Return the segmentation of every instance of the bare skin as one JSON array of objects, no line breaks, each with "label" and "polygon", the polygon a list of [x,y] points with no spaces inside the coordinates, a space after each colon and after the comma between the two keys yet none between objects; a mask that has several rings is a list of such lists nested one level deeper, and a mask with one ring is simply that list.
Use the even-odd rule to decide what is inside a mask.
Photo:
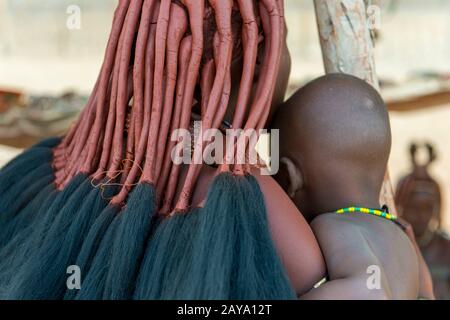
[{"label": "bare skin", "polygon": [[[324,254],[330,281],[304,295],[301,299],[374,299],[378,300],[393,299],[417,299],[419,295],[419,271],[418,260],[413,246],[405,234],[395,224],[377,217],[358,214],[340,215],[330,213],[319,216],[312,222],[311,226]],[[370,266],[376,266],[380,272],[380,287],[375,289],[366,285],[372,273]]]},{"label": "bare skin", "polygon": [[[339,215],[334,213],[338,209],[354,206],[370,208],[381,208],[378,199],[390,150],[391,139],[388,115],[382,99],[374,89],[363,81],[351,76],[333,74],[319,78],[303,88],[281,107],[275,117],[272,127],[280,129],[280,151],[283,165],[276,179],[309,221],[322,250],[328,271],[329,281],[301,297],[303,299],[416,299],[419,295],[419,261],[413,245],[406,234],[393,222],[379,217],[360,214]],[[370,290],[367,285],[369,266],[377,266],[380,273],[380,289]]]}]

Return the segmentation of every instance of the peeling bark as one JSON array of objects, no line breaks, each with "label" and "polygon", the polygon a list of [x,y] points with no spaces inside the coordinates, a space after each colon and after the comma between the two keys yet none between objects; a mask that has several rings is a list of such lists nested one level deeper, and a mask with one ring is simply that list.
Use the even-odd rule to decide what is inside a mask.
[{"label": "peeling bark", "polygon": [[[317,20],[325,70],[326,73],[342,73],[351,74],[365,80],[379,90],[379,85],[375,65],[373,49],[373,43],[367,17],[368,0],[341,0],[337,1],[321,0],[314,0]],[[395,206],[393,188],[390,179],[388,169],[385,178],[380,195],[380,200],[381,204],[387,204],[393,214],[397,213]]]}]

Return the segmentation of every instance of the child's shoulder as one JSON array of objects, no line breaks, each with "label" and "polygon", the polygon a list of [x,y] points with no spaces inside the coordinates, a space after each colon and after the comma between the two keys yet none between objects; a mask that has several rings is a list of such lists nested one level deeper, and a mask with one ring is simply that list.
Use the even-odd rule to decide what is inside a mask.
[{"label": "child's shoulder", "polygon": [[340,229],[349,227],[353,228],[356,226],[361,225],[360,219],[355,215],[345,215],[331,212],[329,213],[324,213],[317,216],[312,220],[311,225],[314,228],[329,228],[331,229],[338,228]]},{"label": "child's shoulder", "polygon": [[334,213],[326,213],[318,215],[311,223],[311,226],[321,226],[329,228],[338,227],[339,229],[349,227],[347,228],[357,229],[359,228],[363,229],[370,228],[368,229],[379,228],[386,229],[386,231],[391,230],[396,233],[401,230],[394,222],[387,219],[371,215],[364,214],[358,213],[349,213],[341,214],[333,212]]},{"label": "child's shoulder", "polygon": [[339,240],[345,242],[347,240],[353,243],[359,239],[364,242],[368,241],[372,243],[374,242],[379,243],[378,238],[401,244],[410,245],[409,240],[403,230],[393,222],[389,220],[380,217],[355,213],[342,214],[334,213],[326,213],[318,216],[310,223],[311,227],[318,238],[331,242]]},{"label": "child's shoulder", "polygon": [[[343,215],[335,213],[325,213],[318,216],[312,221],[310,225],[315,235],[324,250],[324,246],[326,246],[328,250],[332,251],[337,250],[341,251],[344,248],[352,248],[361,247],[365,243],[365,235],[368,228],[364,223],[359,221],[358,217],[347,215]],[[352,246],[348,247],[349,243]]]}]

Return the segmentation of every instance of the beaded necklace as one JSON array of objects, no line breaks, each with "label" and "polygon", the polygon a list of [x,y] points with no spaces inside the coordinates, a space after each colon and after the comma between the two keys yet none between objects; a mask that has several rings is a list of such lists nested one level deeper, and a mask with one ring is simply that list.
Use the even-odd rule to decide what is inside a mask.
[{"label": "beaded necklace", "polygon": [[394,215],[389,213],[387,209],[387,207],[383,207],[383,209],[373,209],[358,207],[346,207],[348,208],[343,208],[336,211],[334,212],[338,214],[353,213],[362,213],[381,217],[391,221],[396,221],[397,217]]}]

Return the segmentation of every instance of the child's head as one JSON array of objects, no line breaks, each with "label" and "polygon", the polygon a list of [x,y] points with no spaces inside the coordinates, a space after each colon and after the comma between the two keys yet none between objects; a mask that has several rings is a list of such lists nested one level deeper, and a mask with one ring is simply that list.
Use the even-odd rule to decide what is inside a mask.
[{"label": "child's head", "polygon": [[386,169],[391,145],[391,134],[388,114],[385,104],[376,90],[364,81],[352,76],[340,74],[330,74],[314,80],[296,93],[278,110],[272,125],[272,129],[280,129],[280,148],[281,168],[276,178],[305,216],[310,220],[317,214],[333,211],[347,206],[379,207],[378,199]]}]

